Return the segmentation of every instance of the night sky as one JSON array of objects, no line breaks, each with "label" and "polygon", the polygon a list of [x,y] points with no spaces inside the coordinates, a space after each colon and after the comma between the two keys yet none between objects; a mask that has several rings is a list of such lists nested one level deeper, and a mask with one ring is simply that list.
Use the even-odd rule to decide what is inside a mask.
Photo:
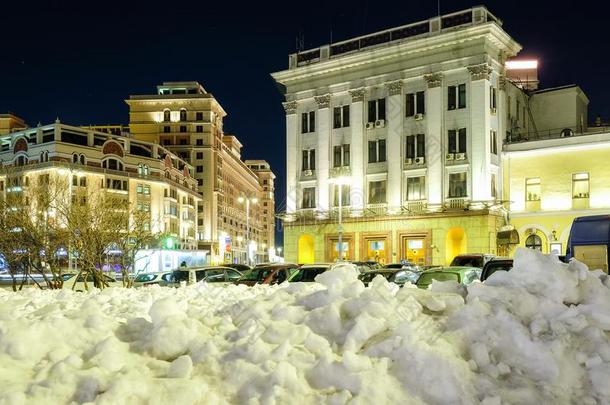
[{"label": "night sky", "polygon": [[[131,94],[153,94],[160,82],[196,80],[215,96],[227,112],[225,132],[238,136],[244,145],[242,158],[262,158],[268,160],[277,176],[276,208],[282,211],[285,197],[285,130],[282,97],[268,73],[287,68],[288,54],[294,52],[297,36],[302,35],[306,49],[329,43],[331,35],[334,42],[375,31],[418,21],[437,15],[437,1],[285,1],[279,2],[252,1],[247,4],[226,1],[186,3],[181,1],[151,2],[82,2],[52,1],[39,4],[14,1],[3,5],[0,17],[1,52],[0,65],[0,113],[11,111],[22,117],[31,125],[51,123],[57,116],[65,123],[75,125],[128,123],[128,109],[124,101]],[[441,15],[484,3],[504,24],[504,29],[524,47],[521,55],[538,57],[541,87],[551,87],[574,83],[579,84],[590,98],[589,118],[591,122],[598,113],[607,121],[610,117],[610,94],[608,90],[608,19],[599,2],[589,1],[513,1],[441,1]]]}]

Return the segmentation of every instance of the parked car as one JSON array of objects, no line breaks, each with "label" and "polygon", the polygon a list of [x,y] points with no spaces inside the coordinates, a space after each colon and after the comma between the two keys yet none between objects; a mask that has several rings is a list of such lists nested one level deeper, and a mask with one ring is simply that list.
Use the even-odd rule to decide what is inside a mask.
[{"label": "parked car", "polygon": [[474,267],[450,266],[423,272],[416,283],[417,287],[424,289],[426,289],[431,285],[434,280],[439,281],[456,281],[460,284],[466,285],[471,283],[476,280],[479,280],[481,275],[481,269]]},{"label": "parked car", "polygon": [[414,263],[405,261],[405,262],[387,264],[382,267],[385,269],[403,269],[416,270],[420,270],[418,266]]},{"label": "parked car", "polygon": [[420,276],[420,272],[413,271],[408,269],[398,268],[383,268],[369,271],[361,274],[359,278],[364,284],[366,287],[376,277],[380,275],[385,278],[388,282],[392,282],[402,287],[406,282],[415,283]]},{"label": "parked car", "polygon": [[332,265],[330,264],[307,264],[300,267],[289,276],[288,281],[291,282],[314,282],[316,276],[325,272],[331,269]]},{"label": "parked car", "polygon": [[221,266],[233,268],[243,274],[252,268],[251,266],[245,264],[235,263],[226,263]]},{"label": "parked car", "polygon": [[264,266],[258,266],[246,272],[239,279],[235,281],[235,284],[242,284],[250,286],[257,284],[279,284],[287,280],[299,267],[295,264],[280,263],[282,264],[272,264]]},{"label": "parked car", "polygon": [[154,285],[158,285],[161,283],[171,283],[172,271],[162,271],[160,272],[140,273],[135,277],[133,285],[135,287],[149,286]]},{"label": "parked car", "polygon": [[449,266],[453,266],[476,267],[482,269],[485,264],[490,260],[494,258],[495,256],[491,254],[486,254],[477,253],[473,254],[462,254],[454,257],[454,258]]},{"label": "parked car", "polygon": [[239,279],[243,274],[232,268],[221,266],[200,266],[202,267],[182,268],[174,270],[167,283],[160,282],[161,285],[178,286],[183,282],[187,284],[193,284],[198,282],[217,283],[230,283]]},{"label": "parked car", "polygon": [[[85,278],[85,274],[71,273],[66,273],[62,275],[63,281],[62,289],[70,289],[81,292],[89,290],[99,286],[95,284],[94,278],[92,274],[87,274]],[[106,283],[111,287],[116,286],[116,280],[113,278],[106,275],[102,275]],[[87,287],[85,287],[85,279],[87,283]]]},{"label": "parked car", "polygon": [[495,258],[492,260],[488,261],[485,265],[482,270],[480,281],[484,281],[497,271],[510,271],[513,266],[513,260],[506,258]]},{"label": "parked car", "polygon": [[[356,266],[357,270],[361,273],[362,273],[379,268],[380,266],[379,264],[375,262],[359,261],[352,261],[354,262],[349,262]],[[343,263],[341,262],[336,262],[339,263]]]}]

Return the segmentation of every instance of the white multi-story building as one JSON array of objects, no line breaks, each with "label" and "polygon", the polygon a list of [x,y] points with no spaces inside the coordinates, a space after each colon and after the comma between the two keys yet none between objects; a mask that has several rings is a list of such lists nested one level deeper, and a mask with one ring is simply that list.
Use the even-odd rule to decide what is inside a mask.
[{"label": "white multi-story building", "polygon": [[[287,196],[285,218],[285,252],[287,260],[303,262],[336,259],[338,254],[337,207],[341,193],[345,220],[342,250],[349,259],[376,259],[387,262],[408,259],[424,264],[448,262],[455,254],[467,251],[496,252],[496,233],[506,224],[502,200],[502,181],[501,150],[505,136],[521,136],[532,128],[528,118],[537,105],[531,92],[537,85],[537,76],[521,81],[506,71],[506,62],[522,49],[503,29],[501,22],[483,6],[470,9],[289,55],[289,69],[272,74],[285,91],[287,155]],[[586,118],[586,100],[581,97]]]}]

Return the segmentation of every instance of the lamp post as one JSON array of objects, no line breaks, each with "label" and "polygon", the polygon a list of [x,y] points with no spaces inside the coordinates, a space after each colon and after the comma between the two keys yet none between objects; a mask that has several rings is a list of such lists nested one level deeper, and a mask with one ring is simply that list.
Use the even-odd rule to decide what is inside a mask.
[{"label": "lamp post", "polygon": [[251,263],[249,251],[250,247],[249,221],[250,204],[256,204],[258,200],[256,197],[239,196],[238,201],[240,204],[245,202],[246,206],[246,254],[247,264],[250,265]]},{"label": "lamp post", "polygon": [[351,182],[351,178],[347,176],[339,176],[329,180],[329,183],[333,184],[338,186],[339,190],[338,191],[338,205],[339,209],[338,216],[338,252],[339,260],[343,260],[343,236],[342,213],[342,207],[343,209],[342,201],[342,197],[343,185],[349,185]]}]

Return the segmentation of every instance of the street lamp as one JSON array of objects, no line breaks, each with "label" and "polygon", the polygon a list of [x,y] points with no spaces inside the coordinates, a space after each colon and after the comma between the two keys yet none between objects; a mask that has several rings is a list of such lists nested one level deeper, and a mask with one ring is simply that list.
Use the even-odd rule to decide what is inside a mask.
[{"label": "street lamp", "polygon": [[246,251],[247,263],[249,266],[251,262],[250,259],[250,245],[249,222],[249,218],[250,204],[256,204],[259,200],[255,197],[249,197],[241,196],[237,199],[239,203],[246,203]]},{"label": "street lamp", "polygon": [[343,185],[347,185],[351,184],[351,178],[347,176],[338,176],[340,177],[331,178],[328,183],[332,184],[337,185],[339,189],[338,204],[339,208],[338,221],[338,243],[339,245],[338,250],[339,260],[343,260],[343,237],[342,214],[342,197]]}]

